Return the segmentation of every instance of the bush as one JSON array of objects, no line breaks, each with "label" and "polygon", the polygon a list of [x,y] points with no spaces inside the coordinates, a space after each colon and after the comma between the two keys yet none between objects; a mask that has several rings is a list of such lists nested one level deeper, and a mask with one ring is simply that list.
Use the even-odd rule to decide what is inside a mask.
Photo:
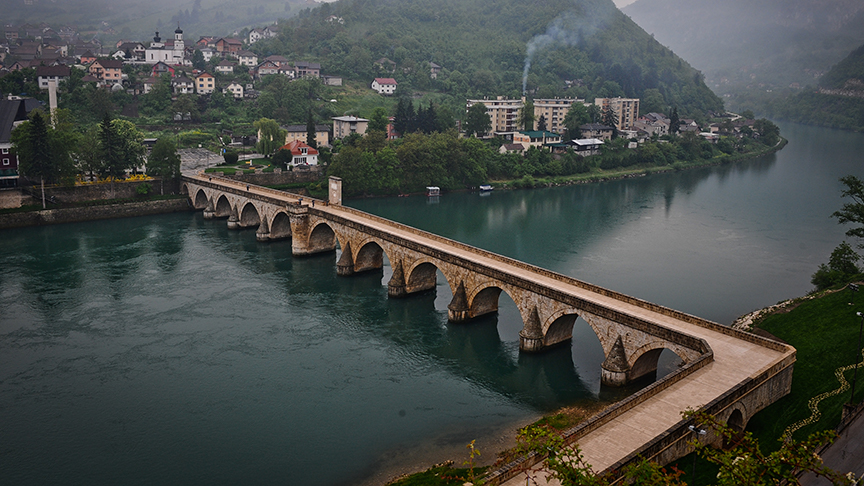
[{"label": "bush", "polygon": [[231,150],[224,152],[223,157],[226,165],[233,165],[238,163],[239,157],[238,152]]},{"label": "bush", "polygon": [[151,185],[148,183],[143,183],[139,185],[138,185],[136,189],[136,193],[139,195],[144,196],[148,195],[151,191]]},{"label": "bush", "polygon": [[844,241],[836,248],[832,251],[828,265],[821,264],[816,272],[812,275],[811,282],[819,291],[830,287],[836,285],[844,284],[852,280],[860,274],[860,270],[857,264],[861,257],[852,248],[849,244]]}]

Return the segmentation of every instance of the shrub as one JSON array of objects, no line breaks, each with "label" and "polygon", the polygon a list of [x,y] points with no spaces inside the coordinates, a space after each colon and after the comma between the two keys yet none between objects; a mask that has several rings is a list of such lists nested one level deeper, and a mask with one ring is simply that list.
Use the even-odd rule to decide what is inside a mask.
[{"label": "shrub", "polygon": [[136,193],[139,195],[144,196],[148,195],[151,191],[151,185],[148,183],[143,183],[139,185],[138,185],[136,189]]},{"label": "shrub", "polygon": [[233,150],[229,150],[222,155],[226,165],[232,165],[237,164],[239,158],[239,154]]}]

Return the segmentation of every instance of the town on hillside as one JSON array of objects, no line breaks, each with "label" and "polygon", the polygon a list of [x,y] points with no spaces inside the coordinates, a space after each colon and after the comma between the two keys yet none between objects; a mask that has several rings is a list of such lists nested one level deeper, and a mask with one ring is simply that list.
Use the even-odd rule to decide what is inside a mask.
[{"label": "town on hillside", "polygon": [[[348,137],[365,135],[371,123],[380,125],[380,120],[349,114],[321,117],[285,106],[289,101],[273,102],[273,93],[288,90],[297,81],[309,82],[309,99],[316,95],[319,105],[338,101],[319,98],[325,93],[315,86],[342,89],[344,79],[324,73],[320,63],[271,55],[262,58],[250,49],[255,43],[278,36],[279,25],[251,29],[245,37],[200,36],[197,40],[186,39],[180,24],[172,33],[156,32],[150,41],[122,39],[110,45],[101,44],[97,38],[80,35],[73,26],[53,26],[45,24],[6,25],[0,47],[0,86],[6,87],[0,107],[0,187],[19,186],[19,172],[11,132],[48,98],[74,98],[73,86],[92,86],[88,102],[97,107],[98,92],[127,100],[120,114],[126,119],[136,121],[139,112],[171,111],[170,121],[180,126],[203,121],[219,123],[230,110],[246,109],[247,125],[258,118],[281,118],[279,139],[266,144],[265,157],[284,149],[291,155],[280,158],[284,169],[329,161],[329,154],[319,156],[318,149],[330,149]],[[611,140],[627,139],[626,148],[636,149],[646,142],[661,142],[671,134],[694,134],[707,143],[718,144],[722,136],[740,138],[753,135],[754,118],[722,113],[707,114],[715,123],[700,123],[693,119],[679,118],[676,111],[640,113],[640,99],[617,97],[588,100],[575,98],[509,98],[501,96],[465,100],[464,111],[421,126],[401,113],[385,113],[384,129],[387,140],[399,139],[405,132],[458,129],[458,134],[488,140],[501,155],[525,155],[535,148],[555,156],[570,153],[583,157],[600,154]],[[414,92],[400,92],[396,63],[384,57],[373,62],[381,77],[361,81],[369,91],[383,97],[412,98]],[[260,141],[261,130],[239,135],[229,132],[227,145],[217,149],[223,152],[234,146],[251,146]],[[442,66],[429,61],[427,76],[434,81],[442,70]],[[111,114],[111,101],[103,103],[105,114]],[[143,167],[146,157],[141,156],[140,167],[129,167],[131,173]],[[159,105],[154,100],[157,92],[166,100]],[[261,99],[262,87],[269,87],[270,93]],[[415,117],[423,117],[422,104]],[[337,16],[327,22],[344,22]],[[409,118],[415,116],[412,101],[411,105]],[[206,110],[210,120],[202,120]]]}]

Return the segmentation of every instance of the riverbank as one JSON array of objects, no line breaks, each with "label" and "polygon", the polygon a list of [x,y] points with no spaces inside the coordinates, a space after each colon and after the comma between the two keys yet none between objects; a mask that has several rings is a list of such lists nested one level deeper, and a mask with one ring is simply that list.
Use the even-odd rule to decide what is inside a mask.
[{"label": "riverbank", "polygon": [[97,201],[101,204],[86,204],[70,207],[46,209],[26,207],[0,212],[0,229],[16,228],[30,226],[58,224],[119,218],[190,211],[195,210],[190,205],[186,196],[168,196],[163,198],[148,200],[125,200]]}]

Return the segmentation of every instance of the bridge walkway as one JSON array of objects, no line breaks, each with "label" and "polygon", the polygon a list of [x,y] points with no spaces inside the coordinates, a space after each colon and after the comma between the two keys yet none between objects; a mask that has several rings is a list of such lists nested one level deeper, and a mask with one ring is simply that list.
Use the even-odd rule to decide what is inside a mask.
[{"label": "bridge walkway", "polygon": [[[392,234],[396,236],[533,282],[643,320],[647,322],[705,340],[713,353],[713,361],[577,440],[586,461],[597,472],[604,471],[679,423],[684,410],[697,409],[719,398],[749,378],[754,378],[795,354],[794,348],[787,347],[785,351],[775,350],[762,344],[742,339],[736,335],[689,322],[600,293],[515,265],[485,256],[483,251],[475,252],[461,244],[448,244],[445,238],[419,231],[408,231],[403,225],[376,217],[365,217],[358,211],[338,206],[323,205],[319,200],[314,210],[326,213]],[[297,203],[300,198],[294,195],[261,187],[250,186],[249,193],[280,198],[286,202]],[[220,179],[219,183],[246,190],[246,183]],[[517,486],[525,483],[524,474],[501,484]],[[310,198],[302,198],[304,206],[310,204]]]}]

